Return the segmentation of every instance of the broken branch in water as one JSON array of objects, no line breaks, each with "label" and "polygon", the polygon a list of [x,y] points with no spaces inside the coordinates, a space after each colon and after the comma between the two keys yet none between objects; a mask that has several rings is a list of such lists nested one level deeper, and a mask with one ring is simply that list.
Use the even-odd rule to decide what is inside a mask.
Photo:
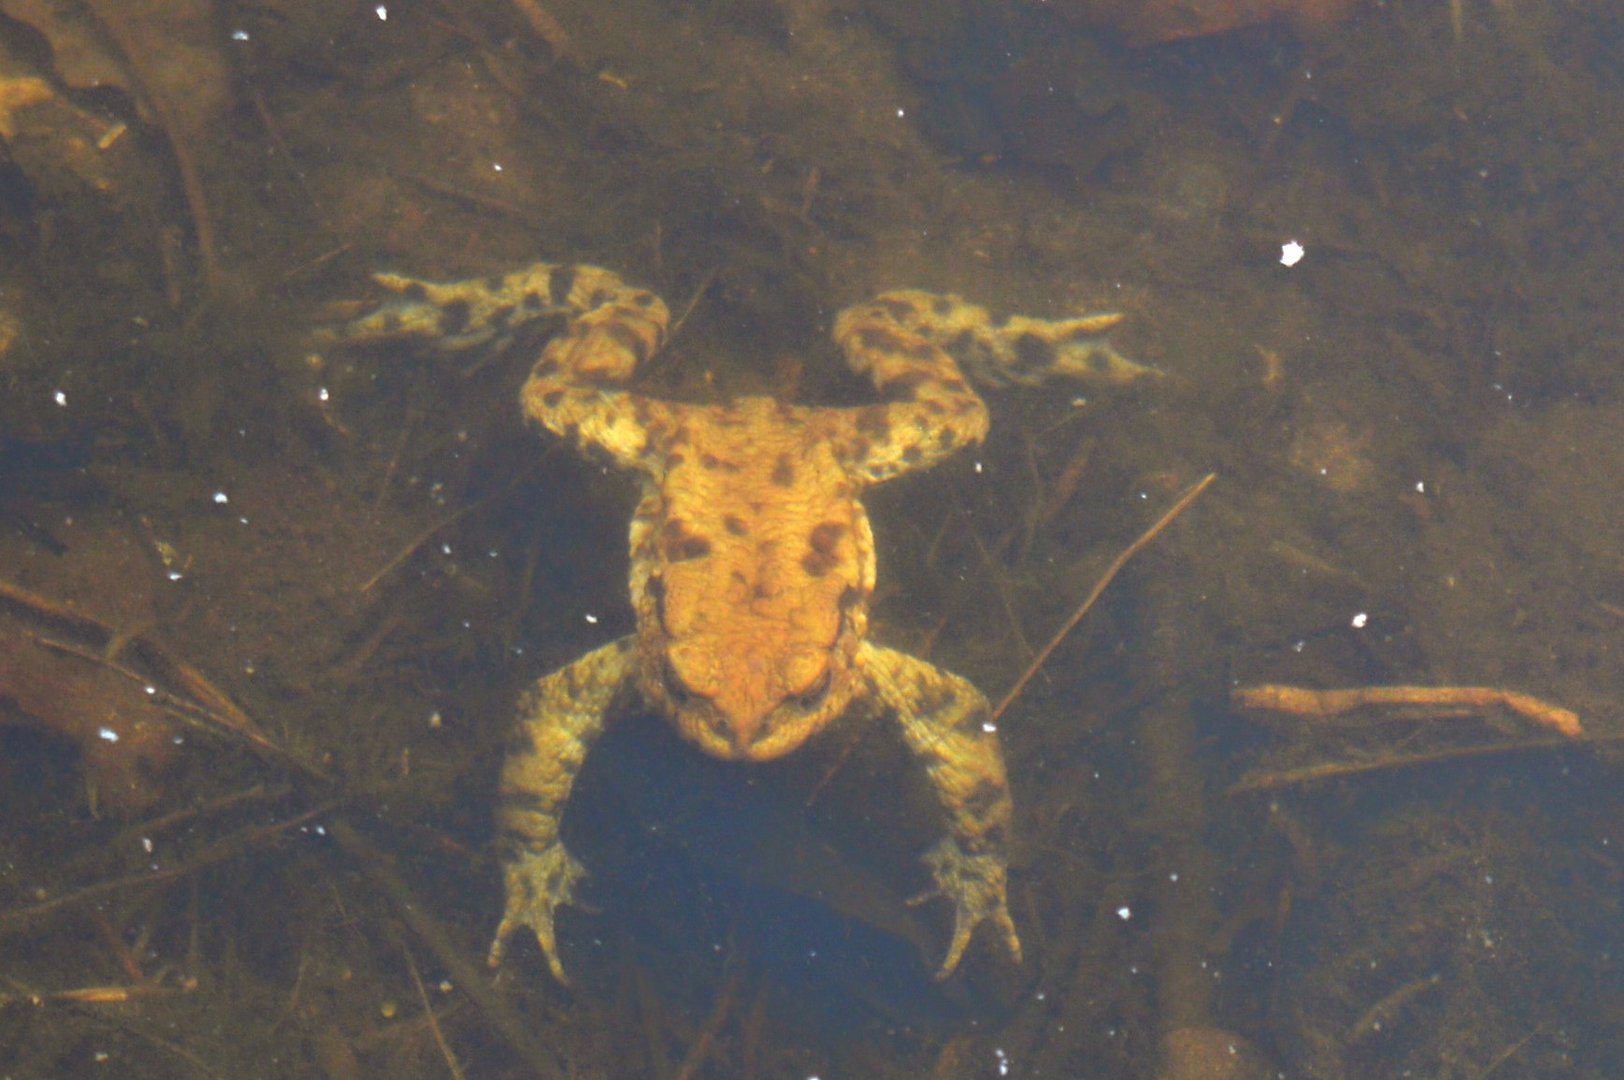
[{"label": "broken branch in water", "polygon": [[996,723],[1020,695],[1056,649],[1088,612],[1127,563],[1146,547],[1196,500],[1217,479],[1217,473],[1209,473],[1182,495],[1162,517],[1116,557],[1083,601],[1030,664],[992,712],[989,722]]},{"label": "broken branch in water", "polygon": [[1376,686],[1328,690],[1320,690],[1272,684],[1234,689],[1230,699],[1237,708],[1270,711],[1311,718],[1339,715],[1369,707],[1404,707],[1436,710],[1442,715],[1463,709],[1506,708],[1529,720],[1571,738],[1584,734],[1577,713],[1520,692],[1490,687],[1442,686]]}]

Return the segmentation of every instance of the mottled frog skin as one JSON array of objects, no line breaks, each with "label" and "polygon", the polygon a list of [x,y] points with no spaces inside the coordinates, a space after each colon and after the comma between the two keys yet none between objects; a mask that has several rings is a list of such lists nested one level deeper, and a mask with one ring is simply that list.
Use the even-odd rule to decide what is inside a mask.
[{"label": "mottled frog skin", "polygon": [[555,977],[565,980],[555,935],[555,909],[574,902],[586,869],[561,843],[560,821],[583,760],[611,717],[644,705],[669,720],[685,739],[716,758],[763,763],[794,751],[849,709],[859,708],[894,721],[945,810],[947,833],[924,857],[938,892],[954,907],[954,932],[937,977],[955,970],[978,924],[989,921],[1016,962],[1022,950],[1006,899],[1006,848],[1012,808],[1000,746],[985,697],[965,679],[868,639],[868,612],[876,574],[873,536],[860,496],[865,487],[934,463],[987,434],[988,410],[969,383],[1035,385],[1056,376],[1100,383],[1126,383],[1153,372],[1122,357],[1101,336],[1119,316],[994,320],[986,310],[953,296],[893,291],[839,313],[832,333],[850,368],[873,383],[877,403],[845,408],[796,405],[757,395],[714,405],[651,398],[628,386],[637,368],[664,345],[670,314],[661,298],[601,268],[539,263],[503,277],[441,284],[387,273],[376,280],[396,296],[340,333],[348,341],[420,338],[454,350],[500,344],[528,319],[564,316],[568,322],[543,350],[520,394],[527,416],[577,446],[598,449],[642,478],[642,495],[632,519],[630,589],[637,629],[540,680],[522,701],[520,734],[501,772],[499,826],[506,852],[506,908],[489,953],[494,966],[521,927],[534,932]]}]

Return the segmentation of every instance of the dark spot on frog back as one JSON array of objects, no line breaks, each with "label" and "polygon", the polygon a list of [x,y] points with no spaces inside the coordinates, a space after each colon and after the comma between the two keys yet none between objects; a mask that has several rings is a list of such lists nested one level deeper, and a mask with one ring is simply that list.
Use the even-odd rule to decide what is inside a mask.
[{"label": "dark spot on frog back", "polygon": [[775,464],[770,479],[772,484],[779,487],[790,487],[795,483],[796,473],[794,463],[789,454],[780,454]]},{"label": "dark spot on frog back", "polygon": [[803,570],[810,576],[816,578],[824,577],[839,564],[839,544],[847,530],[843,523],[830,521],[815,526],[808,538],[808,549],[801,562]]},{"label": "dark spot on frog back", "polygon": [[673,518],[666,521],[662,529],[661,550],[666,561],[673,563],[708,557],[712,550],[711,540],[699,533],[690,531],[686,522],[679,518]]}]

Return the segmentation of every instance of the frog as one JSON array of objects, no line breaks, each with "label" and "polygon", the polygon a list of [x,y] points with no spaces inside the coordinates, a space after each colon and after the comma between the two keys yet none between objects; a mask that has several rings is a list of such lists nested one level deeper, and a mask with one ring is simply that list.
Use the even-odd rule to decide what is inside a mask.
[{"label": "frog", "polygon": [[833,320],[832,337],[848,368],[872,387],[872,402],[834,408],[757,395],[701,404],[641,392],[633,378],[668,342],[672,316],[662,297],[601,266],[540,262],[486,279],[436,281],[389,272],[373,275],[384,297],[337,335],[347,342],[414,341],[453,352],[502,348],[539,319],[562,323],[541,347],[519,394],[523,414],[550,434],[638,475],[642,492],[631,516],[629,590],[636,628],[538,680],[522,695],[516,732],[497,782],[497,831],[504,864],[505,906],[487,956],[495,968],[521,931],[534,935],[554,979],[568,985],[555,925],[560,907],[579,904],[588,868],[564,845],[560,826],[583,762],[610,722],[637,712],[658,714],[700,752],[731,762],[762,764],[795,752],[850,712],[891,724],[924,773],[946,822],[941,838],[921,856],[934,887],[921,899],[941,898],[951,906],[952,930],[936,979],[956,971],[978,927],[988,925],[1015,964],[1023,950],[1008,904],[1008,858],[1013,809],[1005,761],[987,698],[967,678],[869,638],[869,614],[876,581],[875,539],[861,496],[868,487],[932,465],[986,438],[989,410],[975,387],[1036,387],[1055,379],[1116,387],[1161,374],[1117,352],[1108,336],[1121,314],[1002,318],[955,294],[900,288],[842,309]]}]

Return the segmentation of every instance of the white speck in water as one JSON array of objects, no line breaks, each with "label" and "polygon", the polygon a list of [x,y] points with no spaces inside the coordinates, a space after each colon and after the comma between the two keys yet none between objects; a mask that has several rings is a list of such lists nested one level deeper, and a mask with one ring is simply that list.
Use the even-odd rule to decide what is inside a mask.
[{"label": "white speck in water", "polygon": [[119,733],[110,727],[103,726],[98,729],[98,736],[103,740],[111,743],[115,743],[119,741],[120,737]]},{"label": "white speck in water", "polygon": [[53,392],[53,399],[58,406],[65,407],[67,403],[66,393],[59,389]]},{"label": "white speck in water", "polygon": [[1292,267],[1302,260],[1305,255],[1305,248],[1301,243],[1295,240],[1291,240],[1282,245],[1280,261],[1283,266]]},{"label": "white speck in water", "polygon": [[1366,627],[1368,623],[1368,613],[1360,612],[1354,615],[1350,621],[1350,625],[1356,629],[1362,629]]}]

